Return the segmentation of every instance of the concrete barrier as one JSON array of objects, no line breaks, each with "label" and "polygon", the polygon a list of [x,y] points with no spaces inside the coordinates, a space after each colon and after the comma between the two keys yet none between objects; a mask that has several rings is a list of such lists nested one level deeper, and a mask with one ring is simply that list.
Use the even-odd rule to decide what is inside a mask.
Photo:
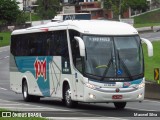
[{"label": "concrete barrier", "polygon": [[160,26],[149,26],[151,27],[146,27],[136,28],[138,32],[145,32],[154,31],[155,32],[160,31]]},{"label": "concrete barrier", "polygon": [[160,31],[160,26],[153,26],[153,29],[155,32]]},{"label": "concrete barrier", "polygon": [[154,82],[146,82],[145,89],[145,98],[150,99],[156,99],[160,100],[160,85]]}]

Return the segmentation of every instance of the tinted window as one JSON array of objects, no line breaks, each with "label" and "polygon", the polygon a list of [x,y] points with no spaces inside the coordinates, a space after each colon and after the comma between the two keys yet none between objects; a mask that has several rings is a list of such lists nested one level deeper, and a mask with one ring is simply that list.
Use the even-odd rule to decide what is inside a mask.
[{"label": "tinted window", "polygon": [[51,32],[39,33],[34,33],[19,35],[13,35],[11,38],[11,53],[15,56],[63,56],[65,58],[69,58],[68,49],[67,38],[66,31],[55,31]]}]

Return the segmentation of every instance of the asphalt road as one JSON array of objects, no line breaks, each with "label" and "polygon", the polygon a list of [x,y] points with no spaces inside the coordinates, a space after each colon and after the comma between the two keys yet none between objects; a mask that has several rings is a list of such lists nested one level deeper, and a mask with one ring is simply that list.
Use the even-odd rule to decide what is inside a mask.
[{"label": "asphalt road", "polygon": [[[17,94],[11,91],[10,92],[9,81],[9,47],[2,47],[4,48],[0,48],[0,108],[4,108],[12,110],[21,111],[33,111],[42,113],[42,116],[45,116],[50,117],[55,120],[57,119],[66,120],[72,120],[72,119],[76,120],[83,119],[89,120],[93,120],[106,119],[104,120],[111,119],[115,120],[128,119],[141,119],[148,119],[148,120],[152,119],[159,120],[160,115],[160,101],[156,100],[149,100],[145,99],[142,103],[136,102],[127,103],[126,109],[122,110],[117,110],[115,109],[113,104],[112,103],[106,104],[107,103],[92,104],[80,103],[77,108],[71,109],[65,107],[61,102],[61,101],[51,98],[43,98],[39,103],[24,102],[21,94]],[[147,33],[140,35],[145,38],[158,39],[160,40],[160,32],[158,33]],[[144,113],[150,115],[154,115],[151,113],[157,114],[159,117],[136,117],[133,115],[137,113],[139,114]]]},{"label": "asphalt road", "polygon": [[148,32],[140,34],[141,37],[149,39],[151,41],[160,40],[160,32]]}]

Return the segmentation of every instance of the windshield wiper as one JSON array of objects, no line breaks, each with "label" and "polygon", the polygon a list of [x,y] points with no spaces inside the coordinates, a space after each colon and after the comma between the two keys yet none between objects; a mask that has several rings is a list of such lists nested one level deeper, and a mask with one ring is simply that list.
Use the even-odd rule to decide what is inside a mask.
[{"label": "windshield wiper", "polygon": [[104,72],[102,78],[100,79],[101,81],[104,80],[105,77],[108,72],[109,69],[111,64],[113,61],[113,56],[111,52],[111,58],[108,63],[107,66],[107,67]]},{"label": "windshield wiper", "polygon": [[124,68],[124,69],[131,80],[133,80],[132,76],[130,72],[124,62],[120,57],[119,55],[119,51],[117,49],[118,57],[118,61],[121,61],[122,65]]}]

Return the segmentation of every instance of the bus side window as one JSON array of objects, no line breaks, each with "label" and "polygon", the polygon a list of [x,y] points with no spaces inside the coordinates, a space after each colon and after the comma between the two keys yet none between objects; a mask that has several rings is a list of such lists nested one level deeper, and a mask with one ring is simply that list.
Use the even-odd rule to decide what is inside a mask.
[{"label": "bus side window", "polygon": [[58,31],[54,31],[50,33],[49,38],[47,38],[49,43],[48,43],[49,45],[48,50],[50,54],[48,55],[55,56],[61,56],[66,59],[69,59],[68,47],[67,38],[66,31],[62,30]]}]

